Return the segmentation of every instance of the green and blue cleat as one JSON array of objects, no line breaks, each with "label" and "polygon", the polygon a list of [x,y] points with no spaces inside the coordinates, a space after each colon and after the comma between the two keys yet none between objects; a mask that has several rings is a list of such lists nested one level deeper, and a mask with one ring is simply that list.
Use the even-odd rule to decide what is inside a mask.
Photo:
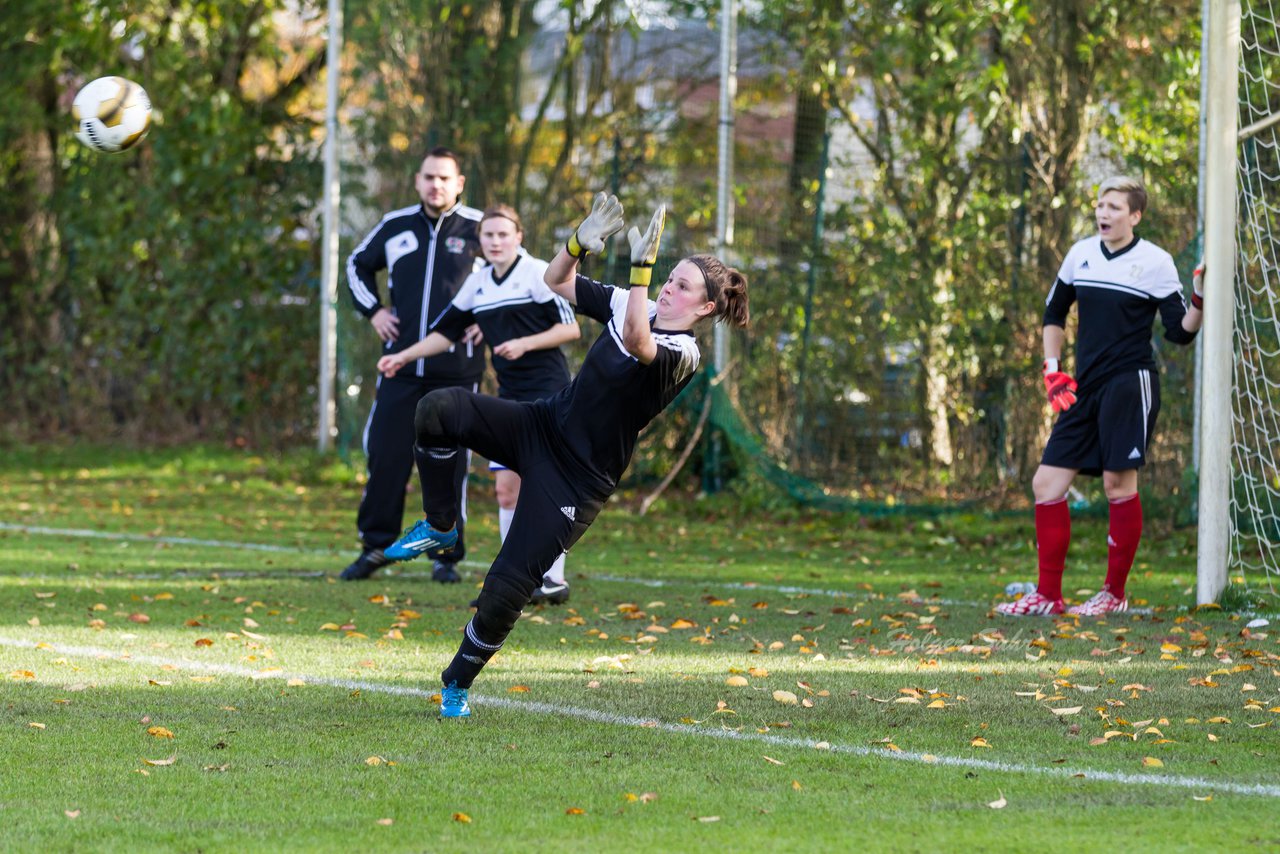
[{"label": "green and blue cleat", "polygon": [[423,519],[406,529],[399,539],[382,552],[389,561],[406,561],[411,560],[429,551],[451,548],[456,542],[458,537],[456,526],[447,531],[442,532],[432,527],[428,521]]},{"label": "green and blue cleat", "polygon": [[452,682],[443,688],[441,694],[442,699],[440,710],[441,718],[462,718],[469,717],[471,712],[468,700],[468,689],[458,687],[456,682]]}]

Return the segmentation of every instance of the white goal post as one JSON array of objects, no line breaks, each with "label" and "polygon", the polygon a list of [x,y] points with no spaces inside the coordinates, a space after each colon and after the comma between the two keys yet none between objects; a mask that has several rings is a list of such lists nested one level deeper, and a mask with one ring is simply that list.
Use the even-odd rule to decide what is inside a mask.
[{"label": "white goal post", "polygon": [[1205,261],[1202,386],[1197,569],[1197,603],[1204,604],[1215,602],[1227,585],[1231,530],[1232,370],[1234,314],[1238,87],[1240,24],[1240,0],[1210,0],[1207,26],[1206,89]]}]

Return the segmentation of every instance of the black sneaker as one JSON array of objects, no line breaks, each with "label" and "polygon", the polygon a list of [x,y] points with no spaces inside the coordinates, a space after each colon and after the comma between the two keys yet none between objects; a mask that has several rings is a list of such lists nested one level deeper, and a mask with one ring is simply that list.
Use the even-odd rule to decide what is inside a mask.
[{"label": "black sneaker", "polygon": [[531,605],[543,603],[556,605],[566,603],[570,594],[568,583],[552,583],[544,580],[543,585],[533,591],[530,601]]},{"label": "black sneaker", "polygon": [[456,569],[456,564],[454,563],[442,560],[435,560],[432,572],[432,580],[441,583],[459,583],[462,579]]},{"label": "black sneaker", "polygon": [[382,549],[378,548],[365,548],[356,560],[345,568],[340,575],[341,580],[351,581],[368,579],[375,571],[391,562],[386,558]]}]

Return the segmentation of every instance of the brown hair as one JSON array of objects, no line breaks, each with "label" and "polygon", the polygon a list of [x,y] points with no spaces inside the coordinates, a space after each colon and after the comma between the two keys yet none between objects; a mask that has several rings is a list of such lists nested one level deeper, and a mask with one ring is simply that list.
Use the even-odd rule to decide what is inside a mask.
[{"label": "brown hair", "polygon": [[1130,212],[1144,212],[1147,205],[1148,195],[1143,184],[1140,179],[1122,175],[1116,175],[1108,178],[1101,183],[1098,190],[1098,198],[1111,191],[1118,191],[1126,194]]},{"label": "brown hair", "polygon": [[482,226],[485,221],[495,218],[504,218],[512,222],[516,226],[517,233],[522,234],[524,233],[523,225],[518,213],[510,206],[501,203],[497,203],[488,207],[483,213],[480,222]]},{"label": "brown hair", "polygon": [[435,146],[428,151],[418,163],[422,163],[426,158],[450,159],[454,161],[456,169],[461,176],[462,172],[462,163],[460,157],[456,152],[449,148],[444,146]]},{"label": "brown hair", "polygon": [[698,267],[704,276],[708,301],[715,302],[715,310],[708,316],[714,318],[722,318],[735,327],[746,328],[750,321],[747,291],[747,277],[737,269],[729,267],[716,257],[708,254],[695,254],[686,259]]}]

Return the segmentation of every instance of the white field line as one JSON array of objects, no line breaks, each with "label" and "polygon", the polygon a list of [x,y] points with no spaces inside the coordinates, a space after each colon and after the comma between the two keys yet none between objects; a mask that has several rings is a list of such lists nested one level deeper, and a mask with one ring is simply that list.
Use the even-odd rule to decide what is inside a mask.
[{"label": "white field line", "polygon": [[[337,550],[195,538],[159,536],[80,529],[65,529],[0,522],[0,530],[41,535],[100,539],[118,541],[186,545],[283,553],[294,553],[333,556],[338,554]],[[873,598],[852,591],[781,585],[690,579],[686,581],[621,577],[607,574],[591,575],[592,581],[633,584],[657,588],[681,586],[697,586],[850,599]],[[990,607],[989,602],[936,599],[922,599],[928,603],[953,606]],[[242,573],[221,571],[217,574],[222,578],[243,577],[269,577],[271,573]],[[205,577],[207,573],[188,573],[146,575],[147,578],[194,576]],[[489,565],[478,561],[464,560],[461,565],[474,569],[487,569]],[[408,578],[425,577],[430,573],[399,572],[398,577]],[[324,572],[306,573],[290,572],[291,576],[323,576]]]},{"label": "white field line", "polygon": [[[1228,792],[1236,794],[1280,798],[1280,785],[1249,784],[1180,775],[1141,774],[1062,767],[1049,767],[907,751],[893,751],[865,746],[833,743],[826,748],[835,753],[913,763],[1058,778],[1081,778],[1095,782]],[[588,709],[472,693],[469,699],[478,706],[512,710],[532,714],[572,718],[600,725],[641,728],[679,735],[761,743],[784,748],[816,749],[821,742],[809,739],[723,729],[708,729]],[[254,679],[301,679],[307,683],[338,688],[428,699],[436,692],[426,689],[375,682],[331,678],[292,673],[255,671],[237,666],[205,662],[177,661],[146,655],[122,657],[120,653],[103,648],[45,644],[39,648],[62,654],[107,659],[116,662],[188,670]],[[22,649],[37,649],[37,642],[0,636],[0,646]]]}]

